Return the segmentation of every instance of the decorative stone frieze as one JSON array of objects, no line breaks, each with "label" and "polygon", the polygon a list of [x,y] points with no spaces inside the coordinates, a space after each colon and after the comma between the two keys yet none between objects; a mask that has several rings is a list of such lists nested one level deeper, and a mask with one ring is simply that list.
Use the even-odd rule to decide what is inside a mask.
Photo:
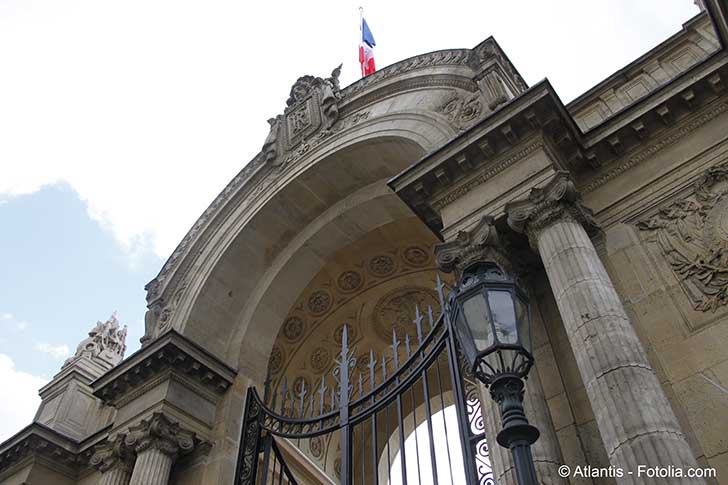
[{"label": "decorative stone frieze", "polygon": [[568,172],[561,171],[556,174],[544,187],[532,189],[527,199],[506,204],[505,210],[508,216],[508,223],[515,231],[526,233],[533,248],[537,248],[537,242],[541,231],[558,221],[568,219],[579,223],[592,234],[599,228],[593,217],[591,210],[581,204],[581,199]]},{"label": "decorative stone frieze", "polygon": [[656,243],[695,310],[715,312],[719,308],[728,304],[728,163],[708,169],[694,183],[693,195],[688,198],[681,198],[660,209],[657,214],[637,222],[637,227],[648,235],[648,240]]}]

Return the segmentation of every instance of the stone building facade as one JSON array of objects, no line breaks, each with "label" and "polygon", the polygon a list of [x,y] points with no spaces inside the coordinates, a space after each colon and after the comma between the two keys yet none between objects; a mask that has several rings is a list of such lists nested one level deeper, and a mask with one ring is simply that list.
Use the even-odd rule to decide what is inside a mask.
[{"label": "stone building facade", "polygon": [[[685,23],[681,31],[565,106],[547,80],[529,87],[492,37],[473,48],[439,51],[403,60],[341,89],[336,68],[329,77],[303,76],[293,85],[283,113],[269,120],[271,129],[262,149],[210,204],[147,288],[146,330],[141,350],[122,360],[125,332],[113,318],[96,326],[53,380],[39,392],[42,399],[35,421],[0,446],[0,484],[224,484],[233,482],[247,388],[287,382],[295,389],[310,388],[330,370],[345,321],[360,348],[384,348],[393,330],[407,334],[413,304],[434,306],[438,265],[434,247],[472,235],[486,215],[533,265],[531,278],[535,364],[526,388],[526,412],[542,433],[533,453],[542,483],[621,483],[620,479],[559,478],[558,464],[635,468],[640,464],[713,467],[719,478],[689,483],[728,483],[728,6],[723,0],[704,0],[702,13]],[[304,484],[336,481],[336,450],[330,441],[311,440],[284,450]],[[509,455],[495,445],[490,447],[496,483],[515,483]],[[499,425],[495,408],[483,398],[486,432],[492,444]],[[663,478],[653,483],[684,483]]]}]

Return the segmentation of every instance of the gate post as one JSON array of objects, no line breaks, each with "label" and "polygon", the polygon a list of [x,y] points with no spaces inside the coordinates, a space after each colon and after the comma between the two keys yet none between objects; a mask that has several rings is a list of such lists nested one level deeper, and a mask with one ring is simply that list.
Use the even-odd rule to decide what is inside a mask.
[{"label": "gate post", "polygon": [[258,455],[260,448],[261,427],[259,422],[260,414],[260,407],[255,396],[254,388],[252,386],[247,389],[244,415],[241,427],[240,451],[236,468],[235,485],[254,485],[257,475]]}]

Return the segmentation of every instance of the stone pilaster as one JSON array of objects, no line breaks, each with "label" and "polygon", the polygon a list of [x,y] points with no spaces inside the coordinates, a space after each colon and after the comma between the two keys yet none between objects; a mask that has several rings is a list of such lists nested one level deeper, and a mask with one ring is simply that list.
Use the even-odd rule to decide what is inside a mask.
[{"label": "stone pilaster", "polygon": [[134,457],[132,452],[124,443],[125,435],[117,435],[114,439],[105,442],[95,447],[95,451],[90,460],[90,464],[96,467],[102,474],[99,485],[128,485],[130,479]]},{"label": "stone pilaster", "polygon": [[[454,240],[438,245],[435,249],[438,266],[445,272],[455,272],[457,280],[468,267],[479,262],[493,262],[509,273],[517,273],[521,270],[515,268],[509,257],[511,250],[506,240],[499,235],[491,217],[484,217],[471,231],[460,232]],[[562,462],[560,450],[540,381],[533,369],[526,384],[524,404],[527,417],[531,423],[539,429],[541,436],[532,447],[534,462],[541,483],[548,485],[567,483],[558,474],[558,467]],[[492,466],[497,483],[506,485],[517,484],[510,451],[499,446],[495,438],[501,427],[501,418],[498,406],[491,398],[484,386],[480,385],[480,398],[482,403]]]},{"label": "stone pilaster", "polygon": [[[651,467],[671,465],[681,467],[697,466],[695,460],[671,407],[647,358],[645,352],[587,232],[596,228],[590,211],[581,205],[573,183],[565,172],[560,172],[544,188],[532,190],[527,200],[507,204],[508,223],[513,229],[526,233],[531,244],[540,254],[582,377],[611,465],[636,473],[640,464]],[[626,475],[620,483],[634,483],[632,476]],[[662,477],[658,483],[679,483]],[[701,479],[688,483],[704,483]]]},{"label": "stone pilaster", "polygon": [[171,421],[161,413],[155,413],[151,418],[144,420],[138,425],[131,429],[125,440],[125,444],[133,448],[137,455],[130,481],[130,485],[167,485],[172,467],[179,454],[191,451],[195,445],[195,434],[181,428],[178,424]]}]

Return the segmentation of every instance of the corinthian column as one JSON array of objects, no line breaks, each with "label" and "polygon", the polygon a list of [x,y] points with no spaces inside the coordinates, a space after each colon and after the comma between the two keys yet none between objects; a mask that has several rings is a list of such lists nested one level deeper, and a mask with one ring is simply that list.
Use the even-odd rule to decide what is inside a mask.
[{"label": "corinthian column", "polygon": [[[458,281],[469,266],[481,262],[493,262],[510,274],[517,275],[520,271],[514,268],[512,255],[505,242],[499,236],[491,217],[484,217],[471,231],[459,233],[455,239],[437,246],[435,250],[438,265],[446,274],[454,271]],[[558,475],[558,467],[562,462],[561,453],[540,382],[534,369],[526,384],[524,405],[528,419],[541,433],[539,438],[532,447],[533,460],[541,485],[563,485],[567,481]],[[486,426],[486,433],[496,482],[503,485],[517,485],[513,461],[509,451],[498,446],[495,440],[501,420],[499,408],[483,385],[479,385],[480,394]]]},{"label": "corinthian column", "polygon": [[172,422],[161,413],[155,413],[151,418],[142,421],[139,425],[132,428],[125,441],[126,445],[133,447],[137,455],[130,481],[130,485],[167,485],[173,464],[179,454],[190,451],[194,446],[194,433],[181,429],[179,424]]},{"label": "corinthian column", "polygon": [[90,461],[91,465],[95,466],[102,474],[99,485],[128,485],[131,474],[131,464],[133,461],[133,455],[130,451],[124,444],[124,435],[118,435],[113,440],[104,442],[96,447]]},{"label": "corinthian column", "polygon": [[[613,285],[585,229],[597,228],[590,211],[582,206],[574,186],[567,173],[560,172],[544,188],[532,190],[527,200],[507,204],[508,223],[514,230],[526,233],[532,246],[540,254],[554,295],[611,464],[624,470],[625,477],[617,480],[621,483],[635,483],[639,464],[650,467],[671,465],[679,467],[696,466],[696,462],[674,414]],[[658,483],[688,483],[684,480],[660,478]],[[643,476],[638,483],[650,483]],[[701,479],[689,483],[705,483]]]}]

